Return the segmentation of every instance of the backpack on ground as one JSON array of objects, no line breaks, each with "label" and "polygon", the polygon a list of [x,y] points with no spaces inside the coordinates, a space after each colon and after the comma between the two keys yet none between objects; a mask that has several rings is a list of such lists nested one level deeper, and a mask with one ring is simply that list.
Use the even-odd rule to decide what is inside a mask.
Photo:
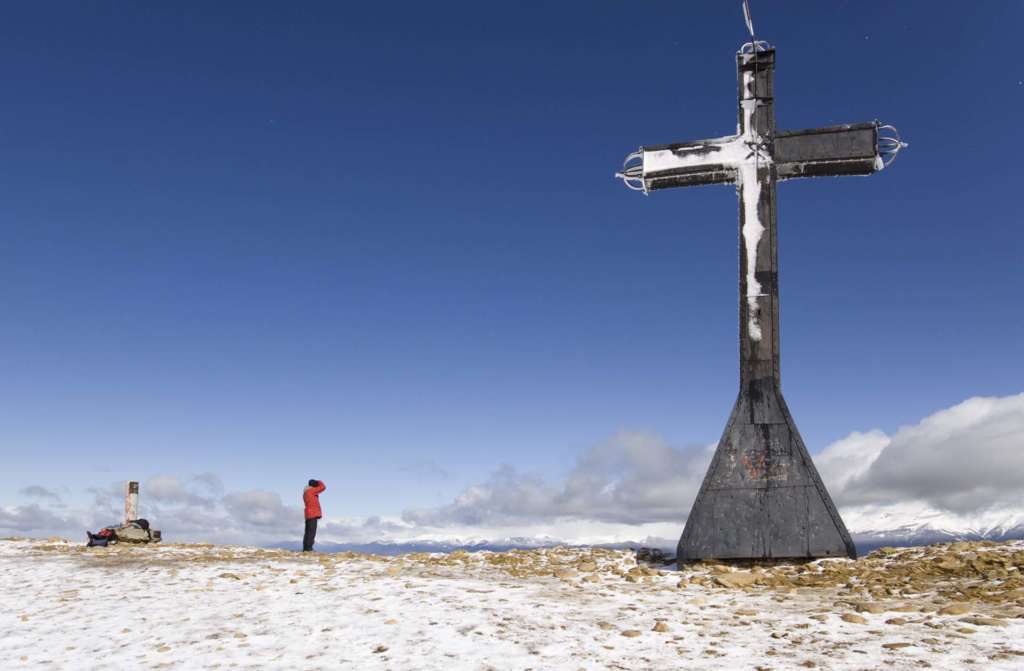
[{"label": "backpack on ground", "polygon": [[144,520],[133,520],[112,530],[117,542],[132,543],[149,543],[152,539],[148,521]]},{"label": "backpack on ground", "polygon": [[102,529],[95,534],[87,531],[89,541],[86,547],[106,547],[111,544],[122,543],[140,544],[161,541],[161,535],[159,531],[151,530],[148,520],[144,519],[131,520],[124,524],[115,526],[109,526]]}]

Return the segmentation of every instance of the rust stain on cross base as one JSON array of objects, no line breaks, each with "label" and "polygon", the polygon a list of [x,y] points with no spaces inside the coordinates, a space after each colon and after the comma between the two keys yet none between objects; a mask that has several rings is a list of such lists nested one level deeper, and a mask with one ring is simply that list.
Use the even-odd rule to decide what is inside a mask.
[{"label": "rust stain on cross base", "polygon": [[763,479],[766,473],[766,463],[767,459],[764,451],[753,449],[748,449],[743,455],[740,460],[745,470],[748,477],[752,480],[759,480]]}]

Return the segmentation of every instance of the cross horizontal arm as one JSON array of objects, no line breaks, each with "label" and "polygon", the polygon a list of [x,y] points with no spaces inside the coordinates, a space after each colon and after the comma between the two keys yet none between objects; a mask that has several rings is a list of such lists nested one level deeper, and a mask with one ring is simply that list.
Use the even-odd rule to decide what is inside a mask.
[{"label": "cross horizontal arm", "polygon": [[[893,127],[869,122],[777,133],[760,148],[760,159],[775,166],[777,179],[784,180],[807,177],[855,175],[868,175],[885,168],[905,145]],[[675,187],[737,183],[737,166],[751,160],[757,147],[748,137],[738,135],[714,139],[643,147],[628,156],[622,171],[616,174],[631,188],[644,192]]]},{"label": "cross horizontal arm", "polygon": [[731,183],[736,182],[736,167],[748,152],[737,135],[709,140],[642,147],[628,157],[623,171],[619,174],[631,187],[646,191],[673,187]]},{"label": "cross horizontal arm", "polygon": [[853,175],[868,175],[884,167],[879,151],[878,140],[878,124],[873,122],[776,133],[774,140],[773,154],[779,180],[805,177]]}]

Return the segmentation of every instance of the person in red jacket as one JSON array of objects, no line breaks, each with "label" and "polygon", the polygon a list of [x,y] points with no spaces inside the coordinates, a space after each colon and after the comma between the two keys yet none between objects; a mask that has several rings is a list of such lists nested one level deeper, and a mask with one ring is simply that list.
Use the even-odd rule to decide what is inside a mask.
[{"label": "person in red jacket", "polygon": [[305,510],[305,530],[303,540],[303,552],[309,552],[313,550],[317,528],[317,522],[322,516],[319,496],[326,488],[323,482],[315,479],[310,479],[303,492],[303,499]]}]

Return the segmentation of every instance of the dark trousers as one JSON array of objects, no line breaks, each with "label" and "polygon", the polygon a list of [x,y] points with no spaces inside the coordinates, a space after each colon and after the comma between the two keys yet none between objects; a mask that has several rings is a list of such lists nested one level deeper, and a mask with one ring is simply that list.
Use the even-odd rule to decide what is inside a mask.
[{"label": "dark trousers", "polygon": [[308,552],[313,550],[317,528],[318,518],[305,519],[305,530],[303,540],[303,551]]}]

